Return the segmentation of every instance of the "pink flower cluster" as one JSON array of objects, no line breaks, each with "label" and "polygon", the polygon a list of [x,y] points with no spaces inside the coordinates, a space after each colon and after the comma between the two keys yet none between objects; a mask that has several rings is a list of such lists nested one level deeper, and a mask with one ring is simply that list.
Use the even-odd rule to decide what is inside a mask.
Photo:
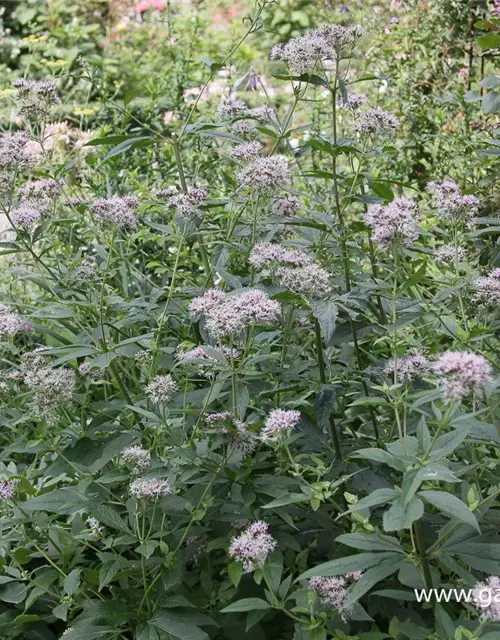
[{"label": "pink flower cluster", "polygon": [[268,533],[269,525],[263,521],[256,521],[249,526],[243,533],[231,540],[229,551],[230,557],[243,563],[243,570],[248,573],[259,567],[262,567],[268,555],[276,548],[277,544],[276,540]]},{"label": "pink flower cluster", "polygon": [[427,186],[433,194],[434,205],[436,209],[437,217],[446,220],[469,220],[478,214],[480,201],[476,196],[470,195],[462,195],[459,186],[453,181],[447,180],[439,184],[430,181]]},{"label": "pink flower cluster", "polygon": [[455,400],[460,400],[474,393],[480,392],[484,384],[490,382],[491,367],[487,361],[483,356],[468,352],[456,352],[450,351],[441,355],[435,364],[433,368],[439,379],[440,385],[443,390],[445,400],[448,402]]},{"label": "pink flower cluster", "polygon": [[233,294],[228,294],[216,289],[210,289],[202,296],[192,300],[189,306],[189,312],[194,319],[203,319],[208,332],[216,338],[239,335],[249,326],[253,324],[268,324],[277,319],[280,311],[279,303],[269,298],[267,294],[261,290],[253,289]]},{"label": "pink flower cluster", "polygon": [[143,13],[149,10],[164,11],[167,5],[166,0],[140,0],[134,7],[135,13]]},{"label": "pink flower cluster", "polygon": [[309,589],[319,595],[322,603],[337,610],[341,617],[345,620],[350,610],[346,605],[348,594],[347,588],[350,582],[357,581],[361,578],[363,572],[357,571],[342,576],[334,577],[321,577],[317,576],[313,577],[309,580]]},{"label": "pink flower cluster", "polygon": [[477,278],[474,282],[476,289],[475,298],[488,305],[500,305],[500,268],[494,268],[488,275]]},{"label": "pink flower cluster", "polygon": [[301,416],[300,412],[295,410],[289,410],[275,409],[271,411],[266,419],[264,428],[262,431],[262,437],[266,440],[275,440],[295,428],[299,423]]},{"label": "pink flower cluster", "polygon": [[378,205],[373,205],[369,207],[364,217],[365,223],[372,228],[372,236],[374,241],[384,248],[388,248],[392,245],[399,243],[406,245],[410,245],[417,239],[419,234],[416,222],[416,218],[418,210],[418,205],[412,200],[405,198],[397,198],[386,206]]}]

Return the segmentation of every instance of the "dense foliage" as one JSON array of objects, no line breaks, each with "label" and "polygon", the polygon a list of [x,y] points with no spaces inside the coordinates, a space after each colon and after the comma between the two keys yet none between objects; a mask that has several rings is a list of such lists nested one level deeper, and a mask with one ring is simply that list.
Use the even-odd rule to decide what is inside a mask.
[{"label": "dense foliage", "polygon": [[[500,5],[466,0],[334,2],[256,0],[255,4],[168,0],[53,2],[14,2],[2,11],[0,58],[3,70],[0,146],[1,276],[0,283],[0,638],[7,640],[229,640],[234,638],[292,640],[494,640],[500,638],[500,393],[500,276],[498,171],[500,82],[494,66],[500,50]],[[420,601],[423,589],[463,589],[467,597]]]}]

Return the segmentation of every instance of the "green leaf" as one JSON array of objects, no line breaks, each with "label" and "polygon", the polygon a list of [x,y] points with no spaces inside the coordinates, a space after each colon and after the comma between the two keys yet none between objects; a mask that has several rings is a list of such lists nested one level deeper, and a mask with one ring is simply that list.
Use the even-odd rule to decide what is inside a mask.
[{"label": "green leaf", "polygon": [[267,509],[279,507],[291,504],[296,504],[309,501],[310,497],[302,493],[287,493],[282,496],[275,499],[265,505],[261,507]]},{"label": "green leaf", "polygon": [[337,537],[336,541],[348,546],[358,549],[376,551],[387,551],[403,553],[398,540],[392,537],[377,534],[357,532],[358,533],[353,533],[343,534]]},{"label": "green leaf", "polygon": [[448,492],[436,491],[420,491],[418,495],[437,508],[441,511],[470,525],[480,532],[479,525],[475,516],[466,504]]},{"label": "green leaf", "polygon": [[126,522],[122,519],[116,510],[106,505],[100,505],[92,504],[89,509],[90,513],[102,524],[111,528],[130,534],[132,533]]},{"label": "green leaf", "polygon": [[26,597],[27,593],[27,588],[23,583],[19,582],[11,582],[0,587],[0,601],[9,603],[18,604],[24,601]]},{"label": "green leaf", "polygon": [[78,589],[80,583],[80,579],[81,569],[74,569],[68,574],[63,583],[63,587],[65,594],[70,596],[75,594]]},{"label": "green leaf", "polygon": [[477,41],[483,52],[490,49],[494,49],[500,47],[500,34],[491,33],[480,36]]},{"label": "green leaf", "polygon": [[359,580],[350,588],[346,604],[348,606],[352,604],[358,600],[376,584],[390,575],[399,570],[406,560],[400,556],[385,561],[380,564],[365,571]]},{"label": "green leaf", "polygon": [[112,158],[125,152],[136,148],[150,146],[155,142],[156,138],[149,136],[138,136],[125,140],[109,151],[103,159],[102,162],[106,162]]},{"label": "green leaf", "polygon": [[28,499],[23,505],[24,509],[30,511],[44,511],[68,515],[72,514],[80,510],[86,509],[88,505],[88,499],[77,492],[76,488],[72,487],[66,487],[53,490],[36,497]]},{"label": "green leaf", "polygon": [[424,511],[424,506],[421,500],[417,498],[412,498],[408,505],[403,505],[401,501],[395,501],[388,510],[384,513],[383,522],[384,530],[388,532],[395,531],[399,531],[411,528],[412,523],[423,515]]},{"label": "green leaf", "polygon": [[365,449],[361,449],[351,454],[351,458],[360,458],[382,463],[387,465],[399,471],[404,471],[405,467],[404,463],[401,459],[382,449],[370,448]]},{"label": "green leaf", "polygon": [[400,558],[399,553],[391,552],[382,552],[378,553],[363,553],[334,560],[321,564],[301,574],[297,580],[303,580],[315,576],[330,576],[343,575],[357,571],[360,571],[379,564],[387,559],[391,559]]},{"label": "green leaf", "polygon": [[325,300],[327,301],[311,302],[311,306],[313,314],[317,319],[320,326],[322,336],[327,347],[335,331],[336,321],[339,312],[337,306],[333,301]]},{"label": "green leaf", "polygon": [[180,614],[178,615],[172,611],[165,612],[159,611],[149,622],[150,625],[168,633],[174,638],[181,640],[209,640],[208,634],[190,622],[190,613],[184,615]]},{"label": "green leaf", "polygon": [[485,114],[500,112],[500,92],[491,91],[483,97],[482,104],[482,108]]},{"label": "green leaf", "polygon": [[228,565],[227,571],[228,569],[228,575],[234,587],[237,588],[240,582],[241,578],[243,574],[243,567],[241,563],[237,562],[233,562]]},{"label": "green leaf", "polygon": [[246,599],[242,599],[235,602],[222,609],[220,613],[246,612],[256,610],[263,610],[270,609],[271,605],[267,602],[261,599],[257,598],[248,598]]},{"label": "green leaf", "polygon": [[382,504],[386,504],[396,498],[399,494],[396,490],[387,488],[379,489],[374,491],[368,496],[360,500],[349,509],[350,513],[373,507]]}]

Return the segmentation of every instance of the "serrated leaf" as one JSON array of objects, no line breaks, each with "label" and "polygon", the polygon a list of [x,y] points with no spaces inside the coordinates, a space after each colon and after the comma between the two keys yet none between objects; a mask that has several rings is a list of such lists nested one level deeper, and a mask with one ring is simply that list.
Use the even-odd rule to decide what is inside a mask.
[{"label": "serrated leaf", "polygon": [[257,598],[245,598],[247,599],[242,599],[235,602],[222,609],[220,613],[225,613],[244,612],[256,610],[263,610],[270,609],[271,605],[267,602],[261,599]]},{"label": "serrated leaf", "polygon": [[459,499],[447,492],[439,491],[421,491],[417,494],[441,511],[470,525],[480,532],[480,528],[476,518],[467,505]]}]

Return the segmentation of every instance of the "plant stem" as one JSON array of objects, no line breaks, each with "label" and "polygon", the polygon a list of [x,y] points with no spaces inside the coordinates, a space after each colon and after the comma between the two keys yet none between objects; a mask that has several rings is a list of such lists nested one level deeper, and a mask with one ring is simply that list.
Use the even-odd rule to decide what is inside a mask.
[{"label": "plant stem", "polygon": [[423,574],[425,586],[428,590],[433,588],[432,576],[428,559],[421,522],[417,521],[413,525],[418,553]]}]

